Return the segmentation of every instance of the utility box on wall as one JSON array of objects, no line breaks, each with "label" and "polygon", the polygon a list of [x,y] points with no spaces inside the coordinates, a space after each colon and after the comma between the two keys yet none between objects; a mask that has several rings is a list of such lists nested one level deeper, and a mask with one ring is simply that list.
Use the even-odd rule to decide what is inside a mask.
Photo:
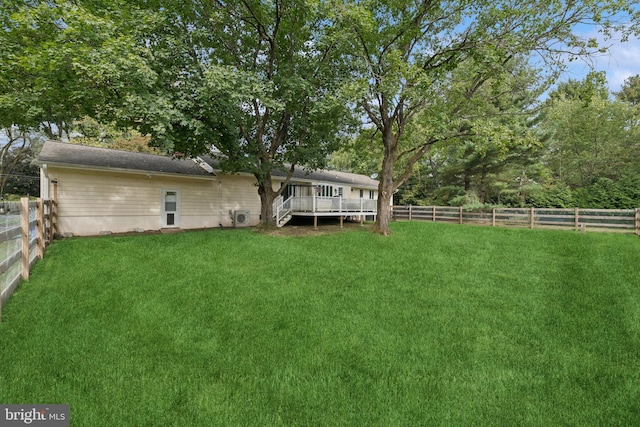
[{"label": "utility box on wall", "polygon": [[233,216],[233,223],[235,228],[243,227],[247,227],[250,226],[250,211],[246,210],[235,210]]}]

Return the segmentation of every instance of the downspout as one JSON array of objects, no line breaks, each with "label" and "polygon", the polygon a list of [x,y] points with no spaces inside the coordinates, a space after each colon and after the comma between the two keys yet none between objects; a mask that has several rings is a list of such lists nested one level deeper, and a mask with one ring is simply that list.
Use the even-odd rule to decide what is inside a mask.
[{"label": "downspout", "polygon": [[[222,191],[221,183],[222,185],[219,175],[215,173],[213,167],[201,158],[202,157],[197,156],[191,158],[191,160],[214,177],[218,182],[219,201],[220,201],[218,217],[219,221],[219,228],[223,226],[221,221],[222,217],[221,204],[222,200],[221,189]],[[214,198],[215,201],[215,195]]]},{"label": "downspout", "polygon": [[49,199],[50,189],[50,184],[47,164],[41,164],[40,191],[40,197],[43,199]]},{"label": "downspout", "polygon": [[223,227],[222,220],[222,204],[223,200],[222,193],[222,182],[219,176],[218,177],[218,185],[219,205],[219,211],[218,215],[219,223],[219,227],[221,228]]}]

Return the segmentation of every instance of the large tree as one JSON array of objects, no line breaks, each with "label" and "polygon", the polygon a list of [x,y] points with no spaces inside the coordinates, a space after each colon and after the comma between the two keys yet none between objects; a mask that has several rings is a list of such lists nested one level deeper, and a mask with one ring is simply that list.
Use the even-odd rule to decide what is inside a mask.
[{"label": "large tree", "polygon": [[[480,204],[500,199],[500,192],[512,190],[501,178],[501,174],[517,164],[524,166],[531,162],[539,141],[532,131],[540,95],[546,85],[538,79],[534,69],[528,64],[525,58],[515,58],[503,66],[502,72],[498,75],[487,79],[484,83],[459,111],[455,132],[449,140],[430,146],[426,161],[419,160],[414,166],[412,172],[425,165],[429,170],[425,177],[431,182],[433,190],[445,196],[454,194],[452,186],[459,187],[457,204],[472,200]],[[409,146],[418,146],[433,127],[431,116],[428,111],[416,116],[407,126],[404,137]],[[465,63],[459,67],[454,78],[450,79],[450,84],[465,88],[475,76],[476,69]],[[397,174],[407,172],[403,160],[399,159],[395,170]],[[410,178],[402,189],[411,183],[415,184],[416,179]],[[440,192],[438,186],[450,187]]]},{"label": "large tree", "polygon": [[635,108],[627,102],[614,101],[609,98],[606,82],[600,74],[591,74],[581,81],[575,81],[559,86],[550,98],[542,126],[549,134],[547,161],[557,180],[572,189],[586,189],[601,179],[608,179],[615,183],[627,174],[635,176],[640,162],[640,133]]},{"label": "large tree", "polygon": [[199,154],[214,148],[221,153],[221,165],[226,171],[249,171],[255,176],[261,201],[261,220],[264,225],[274,224],[272,204],[285,187],[274,188],[272,172],[277,169],[288,173],[285,185],[297,164],[314,169],[324,166],[329,152],[335,149],[345,133],[349,116],[346,101],[340,97],[345,72],[341,59],[334,47],[324,36],[327,24],[322,2],[307,0],[257,1],[245,0],[237,2],[162,2],[161,21],[148,42],[158,77],[157,87],[162,99],[161,109],[150,109],[145,105],[141,112],[143,128],[170,149],[189,154]]},{"label": "large tree", "polygon": [[620,91],[615,93],[614,94],[618,100],[628,102],[635,106],[640,106],[640,74],[636,74],[638,75],[628,77],[624,82],[622,86]]},{"label": "large tree", "polygon": [[[435,143],[468,136],[476,131],[465,124],[464,111],[487,81],[499,79],[507,63],[521,56],[537,55],[540,66],[548,69],[559,68],[569,55],[585,55],[597,48],[594,40],[581,40],[573,31],[576,25],[588,22],[605,30],[611,26],[613,18],[634,13],[626,1],[591,1],[569,2],[551,0],[535,1],[485,0],[463,1],[364,0],[357,2],[335,1],[333,20],[344,33],[345,50],[354,63],[357,83],[353,86],[363,112],[378,131],[384,154],[380,175],[378,211],[375,231],[389,235],[390,203],[394,192],[411,176],[414,165]],[[426,115],[432,119],[422,138],[405,138],[407,127],[418,115]],[[450,84],[464,64],[466,74],[470,68],[474,72],[465,85]],[[397,162],[403,159],[404,171],[394,171]]]},{"label": "large tree", "polygon": [[148,50],[139,43],[142,39],[135,32],[144,27],[143,20],[132,21],[125,2],[111,1],[108,6],[97,7],[100,2],[90,3],[91,7],[83,7],[80,2],[59,1],[35,2],[24,0],[8,0],[0,10],[0,24],[4,30],[0,32],[0,128],[8,129],[13,126],[42,132],[50,139],[68,138],[73,130],[72,125],[75,120],[88,116],[110,121],[128,103],[127,99],[141,87],[149,88],[154,76],[147,64]]},{"label": "large tree", "polygon": [[37,175],[37,169],[30,164],[33,157],[33,153],[39,149],[40,142],[39,138],[27,130],[21,129],[17,127],[9,127],[0,131],[0,199],[4,199],[7,194],[29,195],[36,195],[39,182]]},{"label": "large tree", "polygon": [[74,136],[83,136],[82,119],[87,116],[106,121],[115,121],[143,88],[150,88],[154,75],[146,63],[149,58],[137,30],[145,27],[144,20],[133,21],[128,14],[125,2],[112,1],[106,6],[83,7],[79,2],[57,1],[36,2],[27,0],[6,0],[0,9],[0,88],[0,186],[2,194],[19,192],[32,194],[39,180],[26,177],[33,173],[32,158],[37,152],[37,142],[44,138],[53,139],[68,139]]},{"label": "large tree", "polygon": [[273,223],[272,202],[282,189],[273,189],[272,172],[277,169],[291,174],[296,164],[314,169],[324,165],[328,154],[346,134],[348,118],[347,102],[340,97],[344,66],[333,45],[325,40],[324,3],[311,0],[204,2],[168,0],[146,1],[97,1],[93,0],[32,2],[27,0],[12,0],[11,6],[0,14],[5,31],[0,34],[0,81],[3,91],[0,101],[0,121],[6,126],[17,124],[45,130],[50,138],[69,137],[74,129],[72,124],[86,116],[122,126],[134,126],[151,137],[151,143],[167,152],[197,155],[214,150],[218,152],[222,168],[231,172],[247,171],[255,175],[261,200],[261,218],[264,223]]}]

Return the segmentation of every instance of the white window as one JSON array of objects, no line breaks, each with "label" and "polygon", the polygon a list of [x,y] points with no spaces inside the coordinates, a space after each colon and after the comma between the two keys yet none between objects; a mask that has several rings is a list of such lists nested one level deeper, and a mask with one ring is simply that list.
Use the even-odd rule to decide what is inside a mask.
[{"label": "white window", "polygon": [[319,188],[319,195],[322,197],[332,197],[333,195],[333,187],[334,186],[321,184],[318,188]]}]

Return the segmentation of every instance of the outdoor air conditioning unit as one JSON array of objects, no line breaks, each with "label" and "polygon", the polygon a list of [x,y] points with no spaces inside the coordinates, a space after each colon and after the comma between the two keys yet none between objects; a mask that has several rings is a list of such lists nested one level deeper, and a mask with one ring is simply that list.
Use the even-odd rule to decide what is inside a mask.
[{"label": "outdoor air conditioning unit", "polygon": [[238,228],[239,227],[248,227],[250,224],[250,211],[246,210],[235,210],[233,214],[233,221],[234,227]]}]

